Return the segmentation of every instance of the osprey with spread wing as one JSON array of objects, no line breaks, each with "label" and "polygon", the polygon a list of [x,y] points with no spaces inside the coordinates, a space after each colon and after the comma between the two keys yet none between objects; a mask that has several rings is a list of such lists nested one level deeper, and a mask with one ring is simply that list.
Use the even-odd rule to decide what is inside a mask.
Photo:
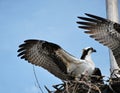
[{"label": "osprey with spread wing", "polygon": [[27,60],[28,62],[38,66],[40,66],[47,70],[54,75],[59,78],[63,80],[77,79],[81,77],[81,74],[85,74],[90,75],[92,74],[95,68],[94,62],[93,62],[91,58],[91,54],[92,52],[96,52],[96,50],[91,47],[90,47],[83,49],[83,53],[82,54],[81,59],[78,59],[67,52],[58,45],[47,41],[41,40],[25,40],[24,43],[19,46],[19,48],[18,52],[19,52],[18,56],[20,56],[22,60],[23,59]]},{"label": "osprey with spread wing", "polygon": [[90,14],[86,14],[88,13],[85,14],[89,17],[77,17],[82,20],[84,21],[78,21],[77,23],[82,25],[78,27],[81,28],[82,28],[87,30],[89,30],[84,32],[91,35],[89,36],[93,38],[97,41],[110,48],[112,51],[118,65],[120,68],[120,24],[109,20],[104,18],[100,17]]}]

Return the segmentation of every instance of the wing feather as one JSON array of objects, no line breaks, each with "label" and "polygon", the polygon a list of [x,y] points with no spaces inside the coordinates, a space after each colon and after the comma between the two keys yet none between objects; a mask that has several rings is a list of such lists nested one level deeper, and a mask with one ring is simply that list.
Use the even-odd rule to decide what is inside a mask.
[{"label": "wing feather", "polygon": [[89,17],[77,17],[82,20],[84,21],[82,21],[76,22],[81,25],[77,27],[88,30],[86,31],[84,32],[91,35],[89,36],[92,38],[93,38],[100,43],[101,43],[106,46],[110,48],[113,52],[114,55],[119,67],[120,67],[120,24],[114,22],[104,18],[96,16],[97,15],[87,14],[87,13],[85,14]]},{"label": "wing feather", "polygon": [[[40,66],[47,70],[54,75],[59,78],[63,80],[69,79],[71,78],[67,73],[67,65],[65,65],[70,63],[68,62],[72,59],[74,59],[74,57],[61,48],[59,45],[49,42],[42,40],[25,40],[27,41],[23,41],[25,42],[19,46],[19,48],[18,52],[19,52],[18,56],[19,56],[23,59],[27,60],[28,62],[38,66]],[[69,60],[66,59],[68,58]]]}]

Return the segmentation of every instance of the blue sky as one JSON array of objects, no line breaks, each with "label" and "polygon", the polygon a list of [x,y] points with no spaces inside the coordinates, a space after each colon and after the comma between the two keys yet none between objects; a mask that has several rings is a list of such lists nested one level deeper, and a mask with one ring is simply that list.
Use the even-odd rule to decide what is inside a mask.
[{"label": "blue sky", "polygon": [[[89,36],[83,33],[84,30],[78,28],[76,22],[78,20],[77,16],[84,16],[84,13],[89,13],[97,15],[104,17],[106,17],[106,15],[105,0],[94,0],[90,1],[86,0],[36,0],[0,0],[0,32],[1,30],[0,39],[1,43],[0,54],[0,92],[3,93],[41,93],[35,85],[36,82],[34,77],[32,65],[25,61],[17,57],[18,52],[17,54],[18,47],[24,40],[29,39],[40,39],[50,41],[58,44],[63,48],[73,55],[79,58],[81,54],[81,50],[85,47],[92,46],[98,51],[92,55],[94,61],[97,67],[99,67],[102,71],[103,75],[108,76],[109,76],[109,62],[108,49],[92,39],[88,37]],[[52,89],[52,85],[61,83],[61,80],[60,80],[45,70],[39,67],[35,67],[38,79],[41,86],[44,90],[44,85],[48,85],[46,86],[50,89]]]}]

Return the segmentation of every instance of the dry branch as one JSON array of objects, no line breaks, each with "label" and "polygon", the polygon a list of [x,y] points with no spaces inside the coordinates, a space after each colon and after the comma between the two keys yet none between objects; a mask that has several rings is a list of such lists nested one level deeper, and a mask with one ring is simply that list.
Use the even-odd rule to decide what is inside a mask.
[{"label": "dry branch", "polygon": [[49,93],[120,93],[120,80],[119,78],[117,79],[112,79],[108,80],[111,86],[108,85],[108,84],[96,82],[93,83],[89,80],[85,81],[87,80],[73,81],[66,81],[61,84],[58,84],[53,86],[55,90],[54,91],[50,91],[46,86],[46,88],[48,92]]}]

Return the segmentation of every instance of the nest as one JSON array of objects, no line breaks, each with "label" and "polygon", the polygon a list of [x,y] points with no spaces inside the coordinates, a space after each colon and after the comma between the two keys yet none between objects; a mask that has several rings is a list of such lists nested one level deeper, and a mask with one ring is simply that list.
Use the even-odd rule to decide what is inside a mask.
[{"label": "nest", "polygon": [[110,85],[109,83],[111,90],[112,90],[116,93],[120,93],[120,78],[113,78],[111,79],[110,80]]},{"label": "nest", "polygon": [[118,79],[112,79],[108,80],[110,85],[106,84],[102,82],[92,82],[88,80],[73,81],[63,81],[63,83],[61,84],[53,85],[54,89],[55,89],[54,91],[50,91],[46,86],[45,88],[47,89],[48,93],[120,93],[120,78]]}]

